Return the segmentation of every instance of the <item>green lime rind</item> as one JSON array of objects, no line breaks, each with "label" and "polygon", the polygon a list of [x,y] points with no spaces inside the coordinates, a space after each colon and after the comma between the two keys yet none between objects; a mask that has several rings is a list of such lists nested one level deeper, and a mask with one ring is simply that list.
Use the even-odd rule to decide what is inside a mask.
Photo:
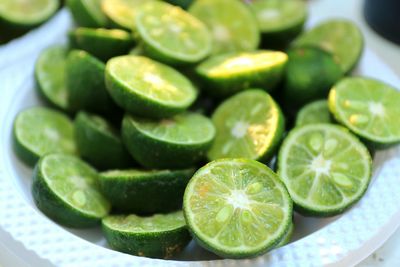
[{"label": "green lime rind", "polygon": [[346,128],[331,124],[311,124],[301,127],[297,127],[292,130],[285,139],[278,154],[278,173],[289,192],[298,212],[307,216],[324,217],[340,214],[358,202],[367,190],[372,174],[372,159],[366,147],[352,134]]},{"label": "green lime rind", "polygon": [[200,114],[187,112],[169,119],[159,120],[152,120],[135,117],[127,114],[123,119],[122,128],[122,134],[123,140],[128,150],[135,159],[142,165],[148,168],[164,169],[175,168],[186,168],[191,167],[200,161],[205,158],[207,150],[209,149],[215,136],[215,128],[210,119]]},{"label": "green lime rind", "polygon": [[292,221],[288,230],[285,234],[281,240],[276,246],[275,248],[283,247],[284,246],[288,244],[291,240],[293,235],[294,229],[294,224]]},{"label": "green lime rind", "polygon": [[282,52],[274,51],[261,50],[253,52],[230,53],[211,57],[196,67],[196,72],[202,84],[202,89],[211,96],[219,98],[224,98],[232,95],[240,91],[250,88],[261,88],[270,92],[279,84],[283,76],[288,58],[286,54]]},{"label": "green lime rind", "polygon": [[131,169],[129,170],[111,170],[100,174],[100,183],[103,193],[111,203],[114,209],[123,212],[129,212],[137,214],[164,213],[173,211],[182,207],[183,196],[186,185],[194,173],[195,169],[173,170],[147,170]]},{"label": "green lime rind", "polygon": [[75,130],[75,138],[78,148],[80,156],[97,168],[102,170],[124,168],[135,166],[135,163],[125,148],[117,130],[106,120],[99,116],[80,111],[77,115],[74,122]]},{"label": "green lime rind", "polygon": [[197,171],[189,182],[184,195],[184,213],[187,225],[192,234],[201,246],[220,256],[228,258],[246,258],[258,256],[275,247],[287,232],[290,226],[292,218],[292,201],[284,185],[278,176],[264,164],[248,159],[221,159],[209,163]]},{"label": "green lime rind", "polygon": [[188,108],[195,100],[197,96],[197,91],[190,81],[176,70],[168,66],[145,57],[129,55],[125,56],[115,57],[107,62],[105,78],[108,91],[111,96],[119,106],[135,115],[152,118],[158,118],[169,117],[182,112]]},{"label": "green lime rind", "polygon": [[82,228],[93,227],[100,224],[101,219],[107,215],[110,209],[110,205],[106,199],[102,196],[99,190],[98,179],[98,173],[94,169],[78,158],[70,155],[62,154],[48,154],[41,158],[35,168],[33,176],[32,193],[35,203],[40,210],[50,218],[59,223],[65,226],[76,228]]},{"label": "green lime rind", "polygon": [[68,99],[68,91],[66,85],[66,61],[68,53],[68,49],[66,47],[58,45],[53,45],[44,50],[39,56],[35,66],[35,78],[40,95],[52,105],[62,110],[67,111],[69,110]]},{"label": "green lime rind", "polygon": [[346,73],[350,72],[357,64],[362,55],[364,44],[363,36],[357,25],[348,20],[340,19],[333,19],[331,20],[327,20],[319,24],[310,30],[302,34],[294,41],[293,46],[316,46],[333,54],[337,59],[341,66],[343,72]]},{"label": "green lime rind", "polygon": [[13,134],[14,149],[18,157],[32,167],[40,157],[48,153],[58,152],[63,153],[76,154],[77,150],[73,135],[74,135],[74,128],[70,119],[65,115],[57,110],[41,107],[35,107],[21,111],[16,117],[14,121]]},{"label": "green lime rind", "polygon": [[178,65],[193,64],[202,60],[210,54],[211,50],[212,40],[209,32],[207,28],[203,23],[193,16],[180,8],[161,1],[152,1],[140,7],[136,19],[136,23],[138,35],[143,42],[145,51],[147,55],[157,60],[170,65]]},{"label": "green lime rind", "polygon": [[255,16],[251,12],[246,5],[239,0],[198,0],[193,2],[189,9],[190,13],[206,24],[210,31],[213,40],[212,53],[213,55],[230,52],[251,51],[255,50],[258,48],[260,41],[260,34]]},{"label": "green lime rind", "polygon": [[103,218],[102,225],[103,232],[110,247],[116,250],[133,255],[157,258],[170,258],[182,250],[189,242],[191,238],[186,226],[182,211],[179,211],[167,214],[157,214],[150,217],[141,217],[134,215],[114,215]]},{"label": "green lime rind", "polygon": [[250,89],[233,96],[224,101],[214,112],[212,116],[212,120],[216,128],[216,137],[207,155],[209,160],[213,160],[221,158],[248,158],[265,162],[269,160],[274,154],[279,145],[284,133],[285,125],[285,120],[280,108],[270,95],[264,91],[259,89]]},{"label": "green lime rind", "polygon": [[295,122],[295,126],[297,127],[306,125],[310,124],[327,123],[333,123],[333,120],[330,113],[327,100],[323,99],[324,100],[318,100],[311,102],[308,104],[302,107],[297,114]]},{"label": "green lime rind", "polygon": [[134,47],[135,43],[131,34],[125,31],[117,29],[110,29],[96,28],[98,29],[80,27],[73,30],[69,32],[69,36],[70,44],[73,49],[78,49],[83,50],[103,61],[106,61],[113,57],[122,55],[127,54],[132,47]]},{"label": "green lime rind", "polygon": [[376,149],[382,149],[400,143],[400,126],[397,122],[400,114],[400,94],[398,90],[392,86],[375,79],[359,77],[350,77],[341,80],[331,89],[328,102],[329,108],[335,119],[340,123],[347,127],[369,145]]},{"label": "green lime rind", "polygon": [[101,0],[66,0],[66,4],[69,9],[76,24],[81,27],[99,28],[106,27],[109,23],[107,18],[101,9]]}]

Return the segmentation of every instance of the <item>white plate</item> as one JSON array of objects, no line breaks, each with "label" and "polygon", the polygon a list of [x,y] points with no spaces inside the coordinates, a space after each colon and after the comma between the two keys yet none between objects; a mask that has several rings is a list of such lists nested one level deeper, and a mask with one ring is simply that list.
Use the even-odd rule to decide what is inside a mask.
[{"label": "white plate", "polygon": [[[12,125],[15,115],[22,109],[41,104],[34,91],[33,68],[38,53],[49,44],[65,42],[65,34],[71,23],[67,13],[62,11],[48,23],[30,34],[0,49],[0,121],[1,125],[0,140],[0,213],[0,248],[6,247],[6,255],[17,255],[15,266],[100,266],[179,266],[183,265],[198,266],[218,265],[247,266],[347,266],[356,264],[368,255],[385,241],[397,227],[400,222],[400,148],[395,148],[377,153],[374,162],[374,178],[364,198],[350,210],[343,215],[328,219],[317,219],[295,216],[295,242],[255,259],[238,261],[216,259],[213,255],[203,250],[192,242],[179,259],[167,261],[136,257],[116,252],[106,248],[105,241],[99,229],[87,230],[74,230],[61,227],[54,223],[37,210],[33,203],[30,192],[31,176],[32,170],[19,162],[12,152]],[[357,71],[361,75],[378,78],[399,87],[400,81],[370,50],[366,49]],[[311,25],[319,20],[314,15]]]}]

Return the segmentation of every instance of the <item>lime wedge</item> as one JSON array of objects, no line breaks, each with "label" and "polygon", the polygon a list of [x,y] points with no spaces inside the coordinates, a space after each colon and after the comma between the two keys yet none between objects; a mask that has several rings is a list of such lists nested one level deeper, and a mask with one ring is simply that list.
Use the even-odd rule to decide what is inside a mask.
[{"label": "lime wedge", "polygon": [[184,214],[190,231],[203,247],[223,257],[236,258],[252,257],[262,254],[276,246],[289,229],[292,217],[292,202],[285,187],[277,175],[266,166],[256,161],[245,159],[221,159],[209,163],[197,171],[186,188],[184,196]]},{"label": "lime wedge", "polygon": [[188,11],[206,24],[212,35],[213,41],[212,54],[217,54],[229,52],[246,51],[251,51],[257,49],[260,41],[260,35],[256,20],[254,16],[245,5],[245,4],[238,0],[198,0],[193,2]]},{"label": "lime wedge", "polygon": [[34,165],[40,157],[46,154],[55,152],[76,154],[76,146],[74,140],[73,133],[74,131],[72,122],[67,116],[60,112],[48,108],[40,107],[34,107],[20,112],[15,119],[14,124],[14,147],[18,156],[25,162],[30,165]]},{"label": "lime wedge", "polygon": [[73,156],[61,154],[48,154],[40,159],[34,171],[33,179],[32,192],[34,200],[39,209],[49,217],[59,223],[69,227],[82,228],[95,226],[100,223],[101,218],[105,217],[108,213],[110,209],[110,205],[106,199],[100,194],[98,183],[98,174],[94,169],[79,159]]},{"label": "lime wedge", "polygon": [[185,220],[181,211],[167,214],[157,214],[150,217],[141,217],[134,215],[115,215],[109,216],[103,219],[102,224],[103,232],[110,247],[116,250],[133,255],[157,258],[169,258],[181,251],[187,245],[191,239],[190,235],[186,227]]},{"label": "lime wedge", "polygon": [[362,55],[363,47],[363,37],[361,32],[355,24],[350,21],[344,20],[329,20],[323,22],[310,30],[299,36],[300,37],[294,41],[294,46],[317,46],[331,53],[336,56],[341,66],[343,72],[346,73],[350,72],[356,65]]},{"label": "lime wedge", "polygon": [[296,117],[295,125],[296,127],[303,126],[308,124],[329,123],[333,123],[329,109],[328,104],[326,100],[318,100],[308,104],[301,108]]},{"label": "lime wedge", "polygon": [[66,74],[65,76],[66,61],[68,52],[67,48],[63,46],[56,45],[48,48],[41,53],[36,63],[35,68],[35,77],[38,87],[39,91],[44,98],[51,104],[65,111],[69,110],[68,99],[68,91],[66,85]]},{"label": "lime wedge", "polygon": [[234,94],[239,91],[253,87],[261,88],[271,92],[278,84],[283,76],[288,57],[284,52],[273,51],[259,50],[261,51],[250,52],[232,53],[214,56],[203,62],[196,68],[196,72],[201,80],[203,84],[202,88],[209,94],[216,97],[226,97]]},{"label": "lime wedge", "polygon": [[253,89],[237,94],[226,100],[217,108],[212,116],[212,120],[216,128],[217,134],[212,146],[208,153],[208,159],[213,160],[220,158],[248,158],[256,160],[265,161],[269,159],[273,155],[283,136],[284,128],[284,118],[279,107],[269,94],[261,90]]},{"label": "lime wedge", "polygon": [[108,22],[107,18],[101,9],[101,4],[102,0],[66,0],[66,3],[72,15],[74,20],[78,26],[96,28],[103,27],[107,26]]},{"label": "lime wedge", "polygon": [[177,71],[168,66],[144,57],[131,55],[116,57],[107,62],[106,71],[106,82],[108,90],[110,94],[118,105],[130,112],[137,115],[156,118],[172,116],[185,110],[195,101],[197,94],[196,90],[190,81]]},{"label": "lime wedge", "polygon": [[298,127],[289,132],[280,149],[278,157],[278,172],[286,186],[293,200],[298,211],[306,215],[319,216],[330,216],[339,214],[354,204],[363,196],[370,182],[372,163],[371,157],[366,147],[346,129],[340,126],[328,124],[310,124],[302,127]]},{"label": "lime wedge", "polygon": [[160,120],[152,120],[135,117],[128,115],[124,116],[122,127],[122,133],[123,139],[131,155],[142,165],[149,168],[184,168],[192,166],[204,158],[207,150],[209,149],[215,136],[215,129],[210,119],[200,114],[188,112],[177,115],[172,118]]},{"label": "lime wedge", "polygon": [[208,30],[204,24],[196,18],[178,7],[159,1],[152,1],[142,6],[141,7],[136,17],[136,24],[139,36],[143,42],[146,53],[155,59],[168,64],[180,65],[181,64],[196,63],[205,58],[210,53],[212,41]]},{"label": "lime wedge", "polygon": [[329,107],[335,119],[372,145],[376,148],[381,148],[396,144],[400,142],[400,124],[397,122],[400,115],[400,92],[391,86],[380,81],[368,78],[354,77],[342,80],[333,87],[329,95]]}]

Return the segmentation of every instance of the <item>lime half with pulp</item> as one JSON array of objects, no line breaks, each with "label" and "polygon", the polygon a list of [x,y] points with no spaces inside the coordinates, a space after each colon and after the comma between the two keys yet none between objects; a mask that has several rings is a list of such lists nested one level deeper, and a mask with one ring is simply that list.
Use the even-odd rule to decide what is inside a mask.
[{"label": "lime half with pulp", "polygon": [[306,105],[301,108],[296,117],[295,125],[296,127],[301,126],[308,125],[306,124],[328,123],[333,123],[329,109],[327,100],[317,100]]}]

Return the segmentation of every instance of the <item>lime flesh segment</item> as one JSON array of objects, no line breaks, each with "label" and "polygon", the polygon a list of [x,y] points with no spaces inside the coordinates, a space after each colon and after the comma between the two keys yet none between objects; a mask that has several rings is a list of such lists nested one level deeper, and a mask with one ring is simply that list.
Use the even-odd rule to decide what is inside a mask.
[{"label": "lime flesh segment", "polygon": [[245,51],[251,51],[257,49],[260,40],[260,36],[256,20],[254,16],[245,5],[245,4],[238,0],[197,0],[189,7],[189,12],[205,23],[210,30],[213,40],[212,54],[219,54],[228,52]]},{"label": "lime flesh segment", "polygon": [[266,166],[256,161],[245,159],[222,159],[211,162],[197,171],[190,181],[185,191],[184,200],[184,212],[187,224],[192,233],[202,246],[220,256],[232,258],[254,257],[263,253],[276,246],[283,237],[289,228],[292,216],[292,202],[285,187],[276,174]]},{"label": "lime flesh segment", "polygon": [[205,58],[210,53],[212,40],[207,28],[202,22],[182,9],[160,1],[152,1],[142,6],[136,17],[136,23],[139,36],[143,42],[146,53],[150,56],[162,62],[169,64],[181,64],[196,63]]},{"label": "lime flesh segment", "polygon": [[308,124],[327,123],[331,123],[333,122],[331,116],[328,105],[328,102],[325,100],[318,100],[308,104],[301,108],[296,117],[296,119],[295,123],[296,127],[303,126]]},{"label": "lime flesh segment", "polygon": [[363,38],[362,34],[356,25],[350,21],[344,20],[328,20],[318,25],[300,36],[294,41],[294,46],[316,46],[329,52],[336,56],[344,73],[347,73],[353,69],[361,56],[363,48]]},{"label": "lime flesh segment", "polygon": [[284,131],[284,118],[279,107],[269,94],[261,90],[251,89],[236,95],[228,99],[218,107],[212,116],[212,120],[216,128],[217,134],[212,146],[208,153],[208,159],[213,160],[220,158],[248,158],[263,161],[267,160],[272,156],[280,142]]},{"label": "lime flesh segment", "polygon": [[103,27],[107,26],[108,22],[106,15],[102,12],[101,8],[101,4],[102,0],[67,0],[67,4],[77,25],[83,27],[89,27],[94,28]]},{"label": "lime flesh segment", "polygon": [[353,77],[344,79],[337,83],[331,90],[329,96],[329,107],[336,120],[347,127],[356,134],[377,148],[400,143],[400,126],[397,122],[400,115],[400,92],[391,86],[380,81],[369,78]]},{"label": "lime flesh segment", "polygon": [[330,216],[339,214],[354,204],[363,196],[370,182],[372,163],[371,157],[365,146],[344,127],[328,124],[314,124],[292,129],[282,145],[278,157],[278,172],[286,186],[299,212],[306,215],[319,216]]}]

